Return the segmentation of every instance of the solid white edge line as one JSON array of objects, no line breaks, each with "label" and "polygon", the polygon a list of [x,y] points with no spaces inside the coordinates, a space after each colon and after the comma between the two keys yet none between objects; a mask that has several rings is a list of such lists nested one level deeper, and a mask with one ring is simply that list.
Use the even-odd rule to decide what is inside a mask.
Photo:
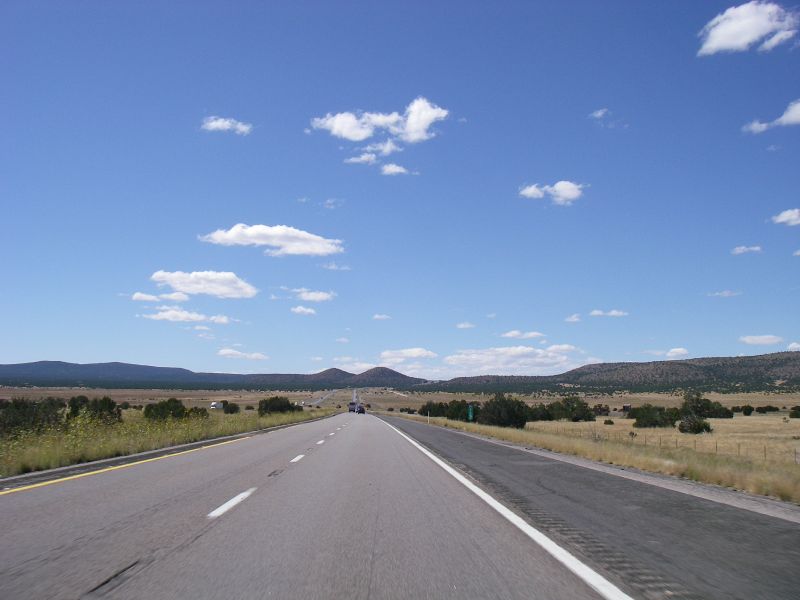
[{"label": "solid white edge line", "polygon": [[207,515],[208,518],[217,518],[250,496],[257,488],[251,488],[243,492],[232,498],[222,505]]},{"label": "solid white edge line", "polygon": [[325,439],[321,440],[315,443],[318,445],[320,445],[324,443],[326,441],[324,440]]},{"label": "solid white edge line", "polygon": [[293,463],[299,462],[305,456],[304,454],[300,454],[291,460],[290,462]]},{"label": "solid white edge line", "polygon": [[589,586],[607,600],[634,600],[598,573],[582,562],[568,551],[557,544],[544,534],[529,524],[486,492],[471,482],[458,472],[410,437],[389,423],[382,421],[387,425],[487,504],[541,547]]}]

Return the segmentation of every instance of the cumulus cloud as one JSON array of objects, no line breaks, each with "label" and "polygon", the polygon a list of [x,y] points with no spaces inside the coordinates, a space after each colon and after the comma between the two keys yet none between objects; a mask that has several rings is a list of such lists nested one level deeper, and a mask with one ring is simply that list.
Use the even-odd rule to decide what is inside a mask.
[{"label": "cumulus cloud", "polygon": [[581,318],[579,313],[575,313],[565,318],[565,322],[572,323],[576,323],[581,321]]},{"label": "cumulus cloud", "polygon": [[793,255],[794,256],[800,257],[800,250],[798,250],[794,252]]},{"label": "cumulus cloud", "polygon": [[612,309],[607,311],[599,310],[600,309],[595,309],[590,312],[590,316],[597,317],[621,317],[628,316],[628,312],[616,309]]},{"label": "cumulus cloud", "polygon": [[[313,129],[328,131],[332,136],[355,142],[360,142],[372,137],[378,131],[386,131],[397,139],[410,143],[415,143],[430,139],[434,134],[430,129],[433,124],[448,117],[448,111],[432,103],[423,97],[418,97],[407,106],[403,115],[397,112],[387,113],[363,112],[364,113],[344,112],[334,114],[328,113],[323,117],[312,118],[311,125]],[[381,150],[375,144],[375,149],[386,155],[397,150],[394,141],[385,142]]]},{"label": "cumulus cloud", "polygon": [[160,286],[169,286],[176,292],[192,295],[197,294],[211,295],[220,298],[248,298],[253,297],[259,292],[256,288],[242,279],[232,272],[205,271],[195,272],[185,272],[181,271],[171,272],[160,270],[151,275],[151,280],[155,282]]},{"label": "cumulus cloud", "polygon": [[461,322],[457,324],[456,323],[456,328],[459,329],[469,329],[477,327],[472,323],[470,322]]},{"label": "cumulus cloud", "polygon": [[531,199],[542,199],[547,193],[555,205],[569,206],[576,200],[582,196],[585,184],[579,184],[569,181],[563,180],[551,185],[544,185],[534,184],[522,187],[519,192],[520,196]]},{"label": "cumulus cloud", "polygon": [[230,348],[222,348],[217,353],[218,356],[235,359],[256,360],[266,360],[270,357],[262,353],[257,352],[249,353],[243,352]]},{"label": "cumulus cloud", "polygon": [[154,295],[139,292],[135,292],[131,297],[131,300],[136,301],[143,301],[154,302],[159,300],[159,297]]},{"label": "cumulus cloud", "polygon": [[336,296],[335,292],[316,291],[305,288],[296,288],[292,290],[296,295],[297,299],[309,302],[322,302],[331,300]]},{"label": "cumulus cloud", "polygon": [[570,351],[564,349],[569,345],[558,345],[545,349],[536,348],[528,346],[494,347],[490,348],[459,350],[454,354],[447,356],[443,359],[446,364],[454,368],[456,372],[465,375],[489,374],[498,375],[528,375],[551,374],[565,371],[584,363],[570,357]]},{"label": "cumulus cloud", "polygon": [[203,241],[226,246],[246,245],[271,247],[264,252],[271,256],[303,255],[308,256],[325,256],[343,252],[342,241],[337,239],[327,239],[317,235],[285,225],[270,226],[266,225],[250,225],[239,223],[227,230],[220,229],[199,238]]},{"label": "cumulus cloud", "polygon": [[204,119],[201,128],[207,131],[212,131],[233,132],[239,135],[247,135],[252,131],[252,124],[242,122],[232,118],[226,118],[215,116],[209,116]]},{"label": "cumulus cloud", "polygon": [[380,353],[380,360],[382,364],[395,365],[400,364],[410,359],[434,358],[438,356],[436,353],[421,347],[416,347],[412,348],[395,350],[386,350]]},{"label": "cumulus cloud", "polygon": [[800,208],[796,208],[785,210],[772,218],[773,223],[780,224],[784,224],[788,226],[796,226],[800,225]]},{"label": "cumulus cloud", "polygon": [[731,252],[732,255],[740,255],[748,253],[758,253],[762,252],[762,247],[757,245],[755,246],[738,246],[732,249]]},{"label": "cumulus cloud", "polygon": [[795,342],[791,342],[787,347],[787,351],[800,351],[800,343]]},{"label": "cumulus cloud", "polygon": [[350,342],[349,338],[345,337],[340,337],[335,340],[338,343],[340,343],[345,344]]},{"label": "cumulus cloud", "polygon": [[373,320],[390,320],[391,318],[392,317],[386,314],[374,314],[372,317]]},{"label": "cumulus cloud", "polygon": [[744,132],[756,134],[762,133],[771,128],[776,127],[796,125],[800,125],[800,98],[790,103],[782,115],[773,121],[767,122],[763,122],[758,120],[754,120],[741,127]]},{"label": "cumulus cloud", "polygon": [[290,308],[292,313],[302,315],[316,315],[316,310],[312,308],[305,307],[301,305]]},{"label": "cumulus cloud", "polygon": [[380,154],[382,156],[387,156],[395,152],[398,152],[403,150],[401,146],[397,145],[391,138],[383,142],[373,143],[363,148],[367,152]]},{"label": "cumulus cloud", "polygon": [[713,18],[698,34],[703,41],[698,53],[700,57],[722,52],[739,52],[746,51],[760,42],[758,50],[766,52],[789,40],[797,33],[798,19],[796,14],[786,10],[776,3],[754,0],[745,4],[730,8]]},{"label": "cumulus cloud", "polygon": [[403,174],[407,174],[410,172],[404,167],[393,163],[390,163],[382,165],[381,170],[382,175],[390,175],[388,176]]},{"label": "cumulus cloud", "polygon": [[607,116],[610,112],[608,108],[600,108],[590,113],[588,117],[598,120],[600,120]]},{"label": "cumulus cloud", "polygon": [[774,335],[747,335],[739,337],[739,341],[751,345],[774,345],[782,342],[784,338]]},{"label": "cumulus cloud", "polygon": [[339,357],[334,357],[333,361],[337,366],[339,368],[349,372],[361,373],[362,372],[378,366],[376,364],[363,361],[358,358],[347,356],[341,356]]},{"label": "cumulus cloud", "polygon": [[218,324],[229,324],[231,321],[230,317],[223,315],[208,316],[204,314],[192,311],[186,310],[180,307],[161,306],[156,309],[156,313],[142,315],[142,317],[152,320],[160,321],[181,322],[212,322]]},{"label": "cumulus cloud", "polygon": [[326,263],[321,265],[321,267],[327,270],[336,271],[350,271],[351,267],[347,265],[341,265],[333,261]]},{"label": "cumulus cloud", "polygon": [[519,330],[511,330],[500,335],[504,338],[521,339],[530,339],[535,338],[544,337],[545,334],[535,331],[524,332]]},{"label": "cumulus cloud", "polygon": [[689,353],[687,349],[682,347],[677,347],[671,349],[666,352],[666,358],[672,359],[684,357],[688,355]]},{"label": "cumulus cloud", "polygon": [[364,152],[358,156],[348,158],[344,160],[344,163],[349,164],[374,164],[377,159],[376,154],[368,152]]},{"label": "cumulus cloud", "polygon": [[739,291],[727,290],[721,290],[723,291],[712,292],[707,294],[707,296],[712,297],[722,297],[727,298],[739,296],[743,293]]}]

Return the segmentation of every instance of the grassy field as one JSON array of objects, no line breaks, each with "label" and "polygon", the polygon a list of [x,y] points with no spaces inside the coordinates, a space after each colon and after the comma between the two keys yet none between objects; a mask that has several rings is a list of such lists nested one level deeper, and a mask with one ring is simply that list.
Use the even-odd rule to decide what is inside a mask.
[{"label": "grassy field", "polygon": [[[442,418],[430,418],[432,424],[488,436],[515,443],[583,457],[602,462],[687,478],[692,480],[719,485],[794,502],[800,504],[800,466],[795,463],[795,452],[800,453],[800,420],[792,419],[785,423],[783,417],[774,415],[747,417],[738,416],[733,419],[710,419],[715,433],[701,435],[681,434],[672,429],[633,429],[631,420],[608,426],[602,425],[602,420],[594,423],[541,422],[529,423],[526,429],[503,428],[453,421]],[[753,450],[736,454],[739,445]],[[399,415],[425,422],[425,417]],[[629,435],[633,430],[635,437]]]},{"label": "grassy field", "polygon": [[106,458],[114,457],[222,436],[298,422],[330,414],[330,410],[320,409],[259,417],[255,411],[249,411],[234,415],[212,413],[207,419],[195,418],[161,421],[146,420],[138,410],[125,410],[121,424],[105,425],[81,416],[70,422],[66,427],[38,433],[25,433],[9,438],[0,438],[0,476],[7,476]]}]

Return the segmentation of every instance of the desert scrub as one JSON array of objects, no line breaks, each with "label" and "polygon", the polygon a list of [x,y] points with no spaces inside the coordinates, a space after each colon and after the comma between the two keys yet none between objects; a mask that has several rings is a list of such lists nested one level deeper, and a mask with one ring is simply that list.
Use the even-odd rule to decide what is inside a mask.
[{"label": "desert scrub", "polygon": [[[638,440],[643,434],[636,436],[607,437],[587,423],[529,423],[526,429],[489,426],[431,417],[430,424],[469,432],[515,443],[582,457],[601,462],[686,478],[701,482],[714,484],[789,501],[800,503],[800,465],[784,460],[763,459],[756,455],[742,456],[696,451],[693,446],[679,445],[644,445]],[[582,438],[565,432],[583,431]],[[428,419],[407,415],[405,418],[421,421]],[[743,419],[749,425],[757,425],[753,419]],[[706,443],[714,444],[713,435]],[[632,431],[630,420],[626,431]],[[691,434],[675,434],[695,438]],[[782,427],[786,424],[776,423],[775,427]],[[732,428],[734,420],[727,419]]]},{"label": "desert scrub", "polygon": [[296,412],[259,416],[255,414],[212,415],[204,418],[199,416],[176,419],[153,420],[144,418],[140,411],[129,410],[124,413],[122,421],[117,424],[82,413],[62,425],[34,431],[20,430],[13,435],[0,438],[0,476],[7,476],[106,458],[126,455],[207,439],[303,421],[325,415],[332,411]]}]

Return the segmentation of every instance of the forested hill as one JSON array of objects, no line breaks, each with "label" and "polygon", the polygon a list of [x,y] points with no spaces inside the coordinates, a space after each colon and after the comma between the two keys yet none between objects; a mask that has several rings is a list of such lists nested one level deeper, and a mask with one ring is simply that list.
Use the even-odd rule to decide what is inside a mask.
[{"label": "forested hill", "polygon": [[487,392],[498,391],[524,393],[543,391],[557,392],[668,391],[690,389],[727,392],[776,391],[800,391],[800,352],[782,352],[757,356],[702,358],[674,361],[607,363],[587,365],[562,374],[550,376],[505,376],[491,375],[457,378],[445,381],[429,381],[407,376],[386,367],[377,367],[360,374],[354,374],[338,369],[330,369],[314,374],[252,374],[200,373],[178,368],[158,367],[115,362],[109,363],[79,364],[55,361],[44,361],[0,366],[0,386],[70,386],[124,388],[243,389],[286,390],[316,390],[353,387],[387,387],[415,391]]}]

